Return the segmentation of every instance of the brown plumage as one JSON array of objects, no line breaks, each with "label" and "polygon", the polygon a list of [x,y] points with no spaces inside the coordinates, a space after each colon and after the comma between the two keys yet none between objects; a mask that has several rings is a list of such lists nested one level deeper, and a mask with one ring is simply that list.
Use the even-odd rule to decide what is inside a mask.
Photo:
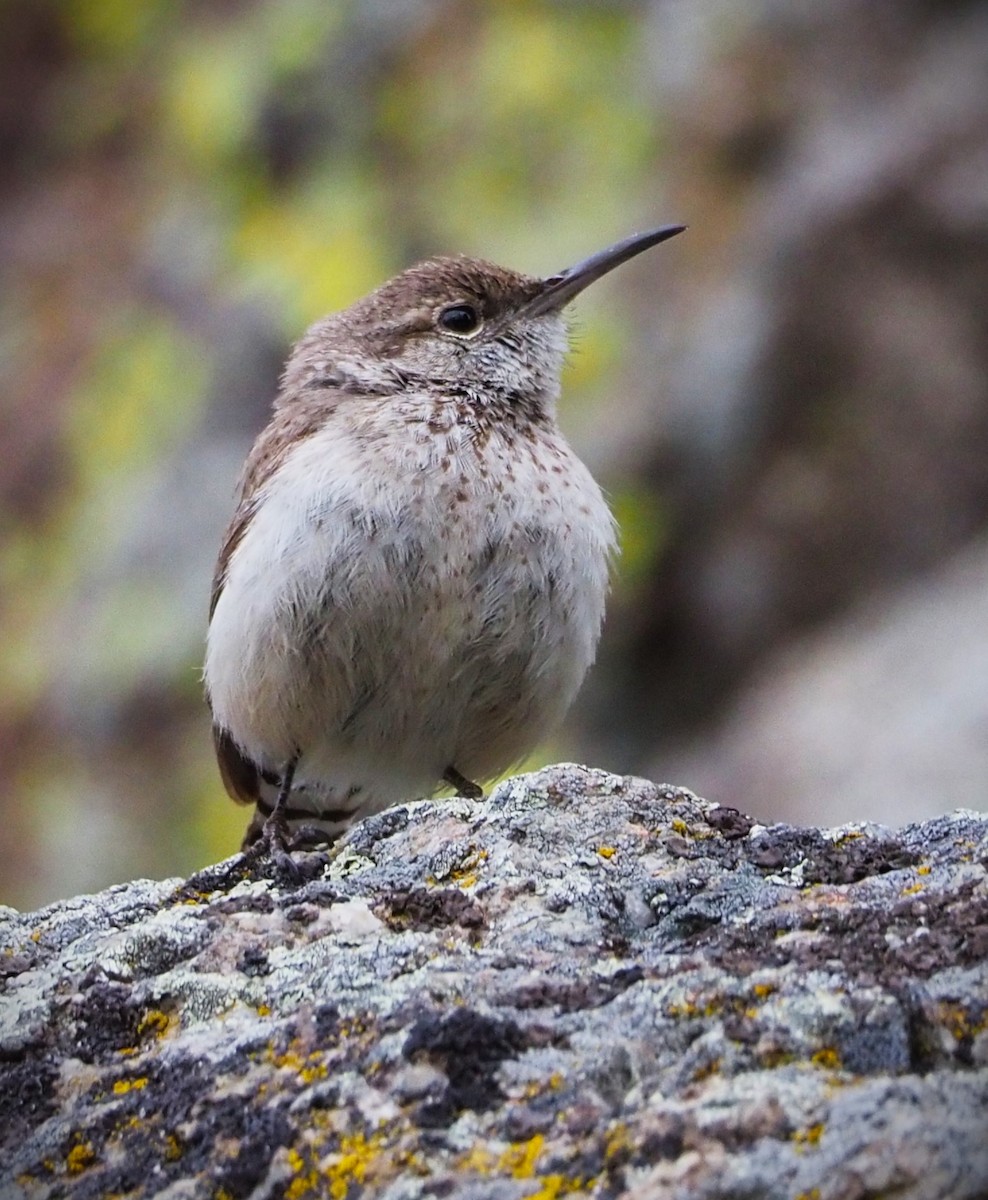
[{"label": "brown plumage", "polygon": [[213,583],[205,674],[221,776],[232,797],[258,807],[247,841],[264,831],[266,844],[280,854],[286,822],[310,818],[330,837],[358,817],[450,782],[468,794],[480,794],[475,784],[517,763],[562,718],[593,658],[602,621],[614,527],[599,489],[559,432],[555,412],[566,340],[562,309],[584,286],[633,255],[681,230],[669,227],[637,236],[545,281],[471,258],[432,259],[412,267],[348,309],[314,325],[295,347],[285,370],[272,421],[258,439],[244,468],[236,512],[225,535]]}]

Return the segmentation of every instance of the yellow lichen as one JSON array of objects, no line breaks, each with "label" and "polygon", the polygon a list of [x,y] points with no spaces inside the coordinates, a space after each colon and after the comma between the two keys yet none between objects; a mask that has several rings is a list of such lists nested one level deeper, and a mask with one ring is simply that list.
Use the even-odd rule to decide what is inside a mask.
[{"label": "yellow lichen", "polygon": [[115,1095],[122,1095],[126,1094],[132,1090],[142,1090],[148,1085],[148,1077],[138,1077],[131,1079],[120,1079],[114,1082],[113,1087],[113,1091]]},{"label": "yellow lichen", "polygon": [[476,851],[472,850],[448,875],[449,880],[464,889],[474,886],[478,880],[479,868],[487,861],[489,851],[483,850]]},{"label": "yellow lichen", "polygon": [[924,886],[922,882],[917,882],[909,886],[905,887],[901,890],[900,894],[904,896],[914,895],[924,890]]},{"label": "yellow lichen", "polygon": [[940,1021],[957,1041],[977,1036],[988,1030],[988,1010],[978,1020],[962,1005],[958,1003],[943,1002],[937,1006],[937,1014]]},{"label": "yellow lichen", "polygon": [[814,1053],[811,1057],[811,1061],[813,1065],[820,1068],[833,1070],[840,1069],[841,1063],[839,1052],[834,1047],[824,1047]]},{"label": "yellow lichen", "polygon": [[688,834],[689,828],[686,822],[679,818],[675,818],[671,823],[671,827],[676,834],[684,835]]},{"label": "yellow lichen", "polygon": [[525,1179],[532,1178],[535,1174],[535,1166],[544,1146],[544,1138],[542,1134],[537,1134],[525,1142],[513,1143],[504,1151],[499,1160],[498,1166],[502,1170],[508,1171],[515,1179]]},{"label": "yellow lichen", "polygon": [[318,1196],[320,1192],[320,1178],[319,1173],[315,1166],[310,1166],[300,1153],[293,1148],[288,1150],[288,1162],[294,1176],[289,1182],[285,1190],[285,1200],[302,1200],[307,1196]]},{"label": "yellow lichen", "polygon": [[929,875],[931,872],[931,866],[924,864],[917,867],[917,874],[922,875]]},{"label": "yellow lichen", "polygon": [[[497,1174],[508,1175],[517,1180],[531,1180],[535,1190],[524,1193],[525,1200],[556,1200],[560,1197],[588,1190],[593,1186],[594,1179],[553,1173],[539,1175],[536,1169],[538,1161],[544,1149],[546,1139],[541,1135],[537,1135],[525,1142],[513,1143],[497,1157],[486,1146],[476,1145],[458,1159],[457,1168],[461,1171],[469,1171],[485,1177]],[[621,1125],[619,1137],[624,1137],[624,1127]]]},{"label": "yellow lichen", "polygon": [[458,1160],[458,1167],[463,1170],[483,1175],[488,1175],[493,1171],[496,1164],[495,1156],[485,1147],[477,1145],[473,1147]]},{"label": "yellow lichen", "polygon": [[330,1186],[330,1194],[333,1200],[346,1200],[351,1184],[363,1185],[367,1172],[378,1152],[382,1141],[381,1135],[375,1134],[368,1139],[362,1132],[341,1137],[339,1151],[325,1172]]},{"label": "yellow lichen", "polygon": [[602,845],[597,847],[597,855],[606,859],[610,859],[615,855],[617,851],[616,847],[608,845]]},{"label": "yellow lichen", "polygon": [[824,1127],[823,1123],[816,1123],[812,1125],[795,1131],[792,1135],[792,1140],[800,1147],[816,1146],[819,1142],[824,1131]]},{"label": "yellow lichen", "polygon": [[693,1018],[700,1016],[712,1017],[721,1013],[725,1002],[723,997],[712,996],[704,1000],[699,996],[694,995],[684,1001],[670,1003],[665,1006],[663,1011],[666,1016],[672,1018],[686,1017]]},{"label": "yellow lichen", "polygon": [[592,1178],[585,1180],[581,1177],[569,1177],[559,1174],[549,1174],[538,1178],[539,1188],[534,1192],[526,1194],[525,1200],[556,1200],[560,1197],[590,1190],[595,1182]]},{"label": "yellow lichen", "polygon": [[664,1009],[664,1013],[667,1017],[674,1018],[684,1017],[691,1018],[699,1015],[699,1009],[696,1004],[691,1001],[685,1001],[681,1003],[671,1003],[666,1005]]},{"label": "yellow lichen", "polygon": [[428,1176],[431,1172],[428,1164],[421,1154],[414,1150],[405,1149],[396,1151],[393,1157],[394,1164],[404,1173],[411,1172],[421,1176]]},{"label": "yellow lichen", "polygon": [[775,984],[771,983],[760,983],[754,985],[753,991],[755,996],[761,999],[766,998],[771,995],[777,990]]},{"label": "yellow lichen", "polygon": [[276,1069],[287,1069],[295,1071],[302,1080],[307,1084],[326,1077],[328,1073],[327,1067],[323,1061],[321,1052],[315,1051],[304,1057],[293,1048],[279,1054],[270,1049],[267,1058]]},{"label": "yellow lichen", "polygon": [[96,1160],[96,1154],[91,1142],[80,1142],[72,1147],[66,1158],[66,1167],[69,1174],[73,1175],[80,1174]]},{"label": "yellow lichen", "polygon": [[166,1013],[158,1009],[151,1009],[145,1013],[137,1027],[137,1033],[139,1037],[149,1033],[159,1038],[163,1037],[170,1027],[171,1021]]},{"label": "yellow lichen", "polygon": [[627,1128],[623,1123],[617,1123],[608,1132],[604,1151],[605,1159],[610,1160],[624,1153],[630,1146],[630,1140]]},{"label": "yellow lichen", "polygon": [[718,1057],[713,1059],[697,1068],[692,1075],[693,1082],[699,1082],[715,1074],[720,1070],[722,1060]]}]

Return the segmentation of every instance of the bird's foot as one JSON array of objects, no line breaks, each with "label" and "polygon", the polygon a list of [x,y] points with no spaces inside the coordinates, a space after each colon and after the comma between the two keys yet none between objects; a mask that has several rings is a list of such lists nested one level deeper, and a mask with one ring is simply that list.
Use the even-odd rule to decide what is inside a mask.
[{"label": "bird's foot", "polygon": [[450,765],[446,769],[443,775],[443,780],[457,790],[458,794],[468,799],[474,800],[483,798],[484,794],[482,787],[463,776],[454,766]]},{"label": "bird's foot", "polygon": [[301,824],[295,826],[289,844],[290,850],[311,851],[320,848],[330,848],[340,834],[331,834],[314,824]]},{"label": "bird's foot", "polygon": [[303,875],[291,852],[294,844],[287,821],[277,808],[268,815],[263,824],[251,839],[250,831],[241,850],[249,866],[267,858],[275,868],[293,884],[297,884],[303,881]]}]

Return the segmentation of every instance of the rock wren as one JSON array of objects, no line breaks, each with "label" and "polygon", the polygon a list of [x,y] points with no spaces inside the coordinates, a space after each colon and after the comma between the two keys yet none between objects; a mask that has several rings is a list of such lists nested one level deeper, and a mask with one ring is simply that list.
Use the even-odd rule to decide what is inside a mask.
[{"label": "rock wren", "polygon": [[242,473],[238,507],[224,538],[213,583],[204,675],[220,772],[232,798],[256,806],[244,847],[257,842],[285,861],[288,832],[305,823],[330,841],[358,818],[451,784],[467,797],[483,795],[478,784],[518,763],[563,718],[596,654],[615,539],[614,524],[600,489],[557,428],[556,406],[567,339],[562,309],[584,288],[623,262],[684,230],[676,224],[633,236],[558,274],[541,280],[468,257],[433,258],[407,269],[346,310],[315,323],[295,346],[284,371],[271,422],[256,441]]}]

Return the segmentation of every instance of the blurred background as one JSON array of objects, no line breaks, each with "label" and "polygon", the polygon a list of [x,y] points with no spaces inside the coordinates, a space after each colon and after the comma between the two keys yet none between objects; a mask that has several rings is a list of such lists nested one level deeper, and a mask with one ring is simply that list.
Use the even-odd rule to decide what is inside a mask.
[{"label": "blurred background", "polygon": [[244,454],[264,421],[288,347],[307,325],[427,253],[467,251],[531,273],[549,273],[641,227],[685,220],[689,233],[627,265],[580,300],[561,420],[609,494],[622,524],[623,554],[599,659],[569,723],[538,761],[567,757],[682,784],[767,820],[900,822],[959,806],[988,808],[988,8],[955,0],[517,2],[262,0],[4,0],[0,27],[0,901],[25,907],[138,875],[182,874],[237,848],[248,814],[225,799],[213,762],[200,671],[211,571]]}]

